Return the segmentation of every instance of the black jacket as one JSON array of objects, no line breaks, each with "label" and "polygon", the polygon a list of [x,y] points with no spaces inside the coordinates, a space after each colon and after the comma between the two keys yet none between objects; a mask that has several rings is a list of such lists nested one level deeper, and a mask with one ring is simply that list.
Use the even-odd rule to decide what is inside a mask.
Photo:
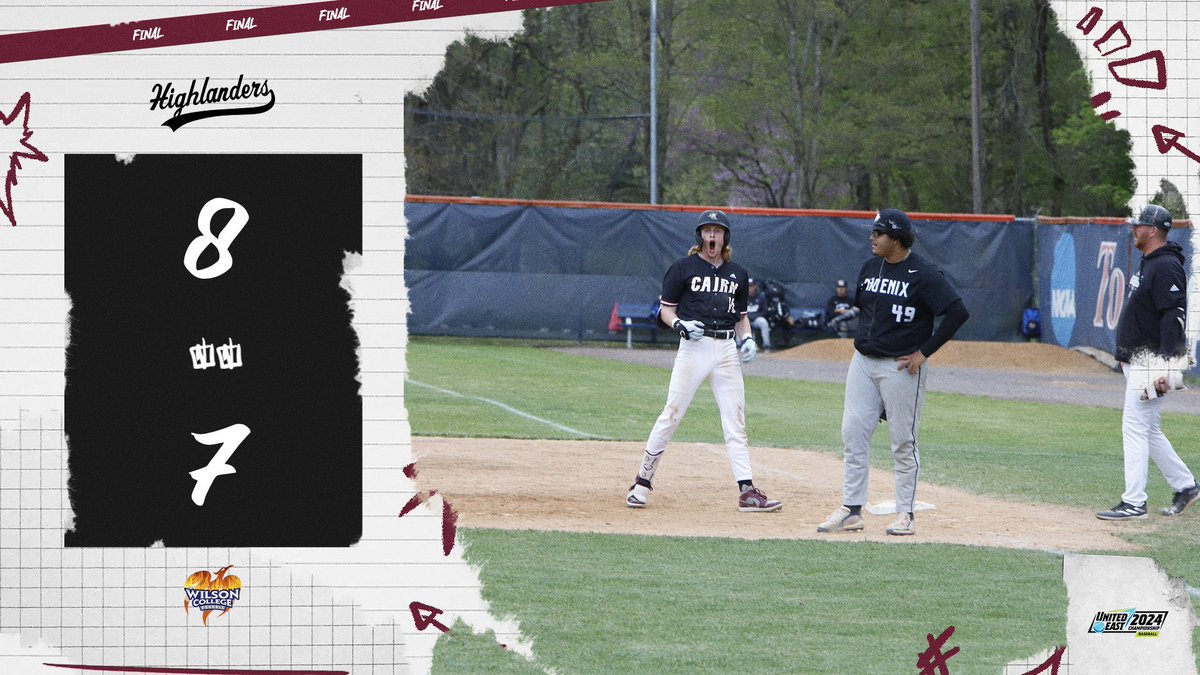
[{"label": "black jacket", "polygon": [[1126,363],[1139,351],[1145,350],[1162,357],[1178,357],[1186,352],[1185,323],[1187,307],[1186,278],[1183,265],[1184,259],[1182,247],[1173,241],[1142,257],[1139,272],[1130,279],[1129,292],[1116,327],[1116,360]]}]

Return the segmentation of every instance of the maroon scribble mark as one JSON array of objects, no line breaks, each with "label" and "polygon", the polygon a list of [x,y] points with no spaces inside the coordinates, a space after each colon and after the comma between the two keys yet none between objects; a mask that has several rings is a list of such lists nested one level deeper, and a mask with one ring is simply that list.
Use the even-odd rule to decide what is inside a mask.
[{"label": "maroon scribble mark", "polygon": [[1086,37],[1091,31],[1095,26],[1103,14],[1103,10],[1098,7],[1091,7],[1080,20],[1076,25],[1076,28],[1080,29]]},{"label": "maroon scribble mark", "polygon": [[[454,546],[456,536],[458,515],[449,502],[443,498],[442,522],[442,544],[444,556],[449,556]],[[422,503],[427,501],[437,494],[437,490],[432,490],[427,494],[418,492],[411,497],[402,508],[397,517],[404,517]],[[404,474],[411,479],[416,477],[415,463],[411,463],[404,468]]]},{"label": "maroon scribble mark", "polygon": [[434,618],[443,613],[443,610],[414,600],[409,606],[413,617],[415,626],[420,632],[432,625],[444,633],[451,633],[450,629]]},{"label": "maroon scribble mark", "polygon": [[1050,668],[1050,675],[1057,675],[1061,664],[1063,654],[1066,649],[1065,645],[1057,648],[1046,661],[1041,664],[1034,670],[1027,671],[1021,675],[1038,675],[1046,671],[1047,668]]},{"label": "maroon scribble mark", "polygon": [[935,639],[931,633],[926,635],[929,647],[926,651],[918,654],[917,665],[919,675],[949,675],[947,664],[949,659],[960,651],[960,647],[955,647],[947,652],[943,653],[942,648],[955,631],[955,626],[950,626]]},{"label": "maroon scribble mark", "polygon": [[436,495],[438,491],[434,490],[425,495],[424,493],[415,493],[402,508],[397,517],[403,517],[409,513],[419,505]]},{"label": "maroon scribble mark", "polygon": [[1200,155],[1193,151],[1181,145],[1178,139],[1186,137],[1183,133],[1162,125],[1153,125],[1152,131],[1158,150],[1161,154],[1165,154],[1172,149],[1176,149],[1182,154],[1190,158],[1195,161],[1200,162]]},{"label": "maroon scribble mark", "polygon": [[[1128,48],[1132,43],[1132,39],[1125,27],[1123,21],[1117,21],[1105,32],[1101,38],[1093,42],[1093,47],[1100,51],[1100,45],[1108,41],[1116,32],[1120,32],[1124,39],[1124,44],[1101,54],[1107,56],[1121,49]],[[1089,35],[1103,15],[1103,10],[1098,7],[1091,7],[1080,21],[1075,25],[1082,31],[1085,36]]]},{"label": "maroon scribble mark", "polygon": [[[1110,62],[1108,68],[1114,79],[1127,86],[1159,90],[1165,89],[1167,84],[1165,58],[1160,50],[1154,50],[1137,56]],[[1117,68],[1133,65],[1151,59],[1155,60],[1156,70],[1156,78],[1152,80],[1123,77],[1117,73]]]},{"label": "maroon scribble mark", "polygon": [[17,149],[11,153],[9,167],[5,181],[4,198],[0,203],[0,210],[7,218],[12,226],[16,227],[15,211],[12,201],[11,188],[17,184],[17,170],[22,168],[20,159],[24,158],[44,162],[48,162],[48,157],[28,142],[33,132],[29,128],[29,115],[30,93],[26,91],[19,99],[12,112],[7,116],[0,112],[0,119],[6,127],[10,126],[20,114],[22,118],[21,135],[18,144],[26,150]]},{"label": "maroon scribble mark", "polygon": [[[1093,108],[1096,109],[1107,103],[1111,98],[1111,93],[1106,91],[1091,97],[1090,101]],[[1112,110],[1099,115],[1102,121],[1108,121],[1121,115],[1120,111]]]},{"label": "maroon scribble mark", "polygon": [[[1161,50],[1152,50],[1137,56],[1110,62],[1108,68],[1114,79],[1127,86],[1160,90],[1166,88],[1167,82],[1165,58]],[[1092,43],[1094,48],[1105,58],[1116,52],[1127,49],[1132,46],[1132,40],[1122,20],[1118,20],[1097,40]],[[1116,70],[1152,59],[1156,64],[1156,78],[1152,80],[1122,77]],[[1076,25],[1086,36],[1090,34],[1103,14],[1103,10],[1093,6]],[[1119,32],[1123,39],[1122,43],[1106,51],[1101,47]]]},{"label": "maroon scribble mark", "polygon": [[[1150,50],[1139,55],[1109,62],[1108,69],[1114,79],[1125,86],[1144,89],[1163,90],[1167,85],[1166,60],[1161,50]],[[1122,20],[1117,20],[1093,43],[1093,47],[1105,58],[1117,52],[1130,48],[1133,42]],[[1165,125],[1160,124],[1151,126],[1159,153],[1164,154],[1174,149],[1200,164],[1200,155],[1178,143],[1184,134]],[[1075,26],[1086,36],[1090,35],[1105,13],[1101,8],[1092,6]],[[1147,61],[1154,61],[1155,77],[1151,79],[1124,76],[1117,70],[1140,64]],[[1096,108],[1109,102],[1112,93],[1106,91],[1091,97],[1092,108]],[[1122,39],[1119,44],[1105,51],[1103,46],[1119,33]],[[1101,115],[1101,120],[1108,121],[1120,116],[1120,111],[1110,111]]]},{"label": "maroon scribble mark", "polygon": [[43,663],[44,666],[82,670],[129,673],[152,673],[194,675],[255,675],[264,674],[287,675],[349,675],[349,671],[337,670],[290,670],[268,669],[230,669],[194,668],[146,667]]},{"label": "maroon scribble mark", "polygon": [[442,529],[443,552],[445,556],[449,556],[453,548],[455,542],[457,522],[458,515],[454,510],[451,504],[443,498]]}]

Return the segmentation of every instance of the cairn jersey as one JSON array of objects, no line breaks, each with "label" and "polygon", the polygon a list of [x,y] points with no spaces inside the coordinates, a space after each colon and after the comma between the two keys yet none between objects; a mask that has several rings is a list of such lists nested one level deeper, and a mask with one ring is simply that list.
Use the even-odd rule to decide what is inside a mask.
[{"label": "cairn jersey", "polygon": [[866,261],[861,268],[854,302],[860,309],[860,321],[855,338],[855,349],[866,356],[883,357],[895,357],[913,353],[933,334],[934,320],[960,297],[941,269],[911,251],[906,260],[891,265],[884,258],[874,257]]},{"label": "cairn jersey", "polygon": [[705,329],[720,330],[730,330],[747,311],[748,293],[748,273],[742,266],[731,261],[715,267],[698,255],[689,255],[674,262],[666,273],[662,285],[661,304],[676,307],[677,314],[681,319],[703,321]]}]

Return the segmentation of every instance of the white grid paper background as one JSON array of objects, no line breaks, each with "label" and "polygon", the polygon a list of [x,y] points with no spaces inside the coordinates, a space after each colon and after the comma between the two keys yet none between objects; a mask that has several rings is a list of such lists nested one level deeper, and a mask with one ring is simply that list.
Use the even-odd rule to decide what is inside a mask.
[{"label": "white grid paper background", "polygon": [[[403,393],[408,300],[403,281],[404,219],[403,95],[426,84],[440,67],[445,46],[465,32],[502,36],[519,26],[519,15],[511,13],[476,16],[0,65],[0,109],[10,111],[22,93],[31,92],[30,143],[49,156],[49,162],[24,161],[13,195],[18,224],[0,235],[0,671],[73,672],[38,666],[43,662],[115,666],[335,670],[372,674],[428,671],[438,629],[416,630],[408,604],[417,601],[444,611],[436,620],[449,626],[460,619],[474,630],[494,630],[497,640],[526,655],[531,652],[514,622],[493,620],[480,594],[478,576],[462,559],[460,546],[444,556],[440,497],[400,519],[397,514],[417,488],[402,472],[413,459]],[[64,548],[61,537],[70,518],[62,406],[68,301],[63,292],[63,158],[66,153],[152,153],[336,152],[363,154],[364,256],[346,270],[359,340],[363,404],[363,538],[351,548]],[[266,115],[217,118],[172,131],[159,126],[168,113],[148,110],[153,83],[187,84],[194,78],[235,79],[240,73],[250,80],[269,79],[278,101]],[[0,1],[0,34],[245,9],[251,5],[204,1],[168,7],[129,1],[70,8]],[[196,610],[184,613],[183,583],[191,573],[227,566],[243,583],[241,599],[227,615],[210,614],[207,628]],[[280,0],[253,6],[298,4]]]}]

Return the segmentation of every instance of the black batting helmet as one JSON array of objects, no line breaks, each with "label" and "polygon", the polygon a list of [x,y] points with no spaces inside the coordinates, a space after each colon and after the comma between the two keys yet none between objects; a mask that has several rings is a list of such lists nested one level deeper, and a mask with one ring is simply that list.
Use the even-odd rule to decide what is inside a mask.
[{"label": "black batting helmet", "polygon": [[904,248],[911,248],[915,236],[912,224],[906,213],[895,208],[885,208],[877,212],[876,217],[872,225],[872,230],[888,235],[899,241]]},{"label": "black batting helmet", "polygon": [[723,227],[725,231],[724,242],[724,246],[729,246],[731,239],[731,229],[728,216],[723,212],[719,210],[707,210],[701,213],[696,229],[696,243],[699,247],[702,243],[700,235],[700,230],[704,225],[713,224]]}]

